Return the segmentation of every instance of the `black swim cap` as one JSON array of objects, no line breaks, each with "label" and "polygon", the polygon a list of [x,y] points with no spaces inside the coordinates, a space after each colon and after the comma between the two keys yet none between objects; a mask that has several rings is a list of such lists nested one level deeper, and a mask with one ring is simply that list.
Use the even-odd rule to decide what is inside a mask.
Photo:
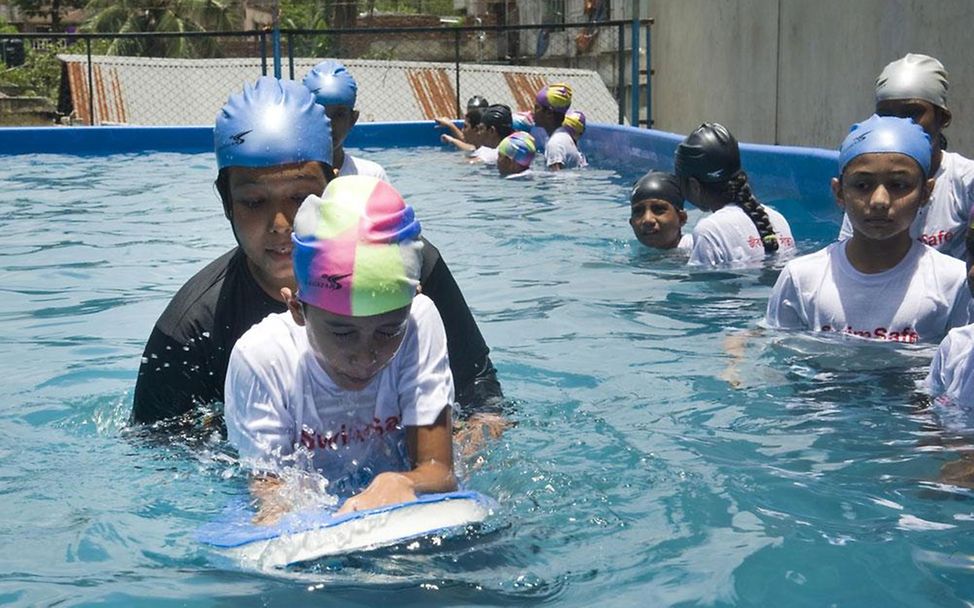
[{"label": "black swim cap", "polygon": [[483,96],[475,95],[469,99],[466,106],[468,111],[472,109],[483,109],[487,108],[490,104]]},{"label": "black swim cap", "polygon": [[717,123],[704,123],[689,135],[678,145],[675,156],[675,174],[682,178],[694,178],[701,182],[725,182],[741,171],[741,165],[739,147],[735,138],[725,127]]},{"label": "black swim cap", "polygon": [[660,199],[669,202],[679,209],[684,209],[684,201],[678,177],[668,172],[650,171],[639,179],[632,188],[630,199],[631,204],[648,199]]},{"label": "black swim cap", "polygon": [[486,127],[495,127],[503,137],[513,132],[512,114],[511,110],[508,106],[500,104],[496,104],[490,106],[482,112],[481,121]]}]

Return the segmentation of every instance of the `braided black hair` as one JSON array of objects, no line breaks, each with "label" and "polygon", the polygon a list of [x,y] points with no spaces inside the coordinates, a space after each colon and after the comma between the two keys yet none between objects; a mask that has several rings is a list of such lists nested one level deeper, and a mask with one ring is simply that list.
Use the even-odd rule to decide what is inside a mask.
[{"label": "braided black hair", "polygon": [[773,253],[779,250],[779,241],[766,210],[755,197],[750,188],[747,176],[744,170],[740,172],[724,183],[723,193],[728,201],[738,205],[749,217],[758,231],[766,253]]}]

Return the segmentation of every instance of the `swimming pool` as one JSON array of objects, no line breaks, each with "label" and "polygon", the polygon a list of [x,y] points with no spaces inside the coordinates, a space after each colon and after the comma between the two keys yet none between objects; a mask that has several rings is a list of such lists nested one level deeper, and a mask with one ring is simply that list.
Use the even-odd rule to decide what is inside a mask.
[{"label": "swimming pool", "polygon": [[[283,605],[288,603],[434,605],[479,604],[797,606],[963,606],[974,597],[974,495],[935,483],[940,465],[957,457],[952,435],[918,407],[912,383],[923,376],[930,349],[902,352],[764,335],[749,336],[739,367],[739,389],[720,378],[731,359],[723,353],[728,335],[756,325],[777,270],[688,273],[680,259],[639,250],[626,223],[629,174],[597,169],[530,182],[504,181],[437,148],[368,150],[417,209],[427,237],[443,252],[481,325],[506,392],[517,403],[519,423],[469,472],[468,486],[498,498],[502,510],[484,536],[323,562],[277,577],[245,573],[219,561],[193,540],[193,532],[243,490],[245,477],[218,436],[192,436],[165,443],[125,427],[138,360],[152,324],[175,290],[199,268],[233,244],[213,187],[212,155],[163,153],[86,157],[43,155],[5,157],[0,182],[3,300],[0,304],[4,409],[0,416],[0,546],[0,604]],[[811,251],[827,239],[820,229],[798,238],[801,250]]]}]

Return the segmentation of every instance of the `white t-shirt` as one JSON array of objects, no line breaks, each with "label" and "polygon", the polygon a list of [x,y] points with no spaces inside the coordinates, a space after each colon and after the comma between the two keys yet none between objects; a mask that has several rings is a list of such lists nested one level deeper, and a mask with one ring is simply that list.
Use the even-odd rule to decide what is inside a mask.
[{"label": "white t-shirt", "polygon": [[238,450],[240,457],[262,470],[280,468],[292,454],[296,465],[314,468],[330,481],[336,493],[350,493],[365,486],[378,473],[389,470],[409,470],[410,466],[406,453],[404,427],[432,425],[445,407],[451,407],[455,399],[443,325],[433,302],[423,294],[415,296],[401,346],[387,366],[362,391],[340,389],[320,365],[309,345],[306,328],[296,324],[290,313],[272,314],[246,332],[235,344],[229,362],[225,388],[225,415],[229,442]]},{"label": "white t-shirt", "polygon": [[683,234],[676,248],[679,251],[685,253],[689,253],[693,248],[694,241],[692,233],[687,234]]},{"label": "white t-shirt", "polygon": [[974,406],[974,325],[965,325],[951,330],[941,343],[932,361],[930,370],[924,382],[925,387],[932,395],[950,403],[967,407]]},{"label": "white t-shirt", "polygon": [[485,146],[480,146],[470,154],[471,157],[487,164],[496,165],[498,157],[498,153],[497,148],[493,148]]},{"label": "white t-shirt", "polygon": [[[692,233],[693,243],[688,264],[703,266],[743,266],[761,262],[765,258],[766,254],[759,232],[750,218],[738,205],[732,203],[699,220]],[[788,222],[779,212],[763,204],[778,239],[779,244],[778,255],[795,251],[795,242]]]},{"label": "white t-shirt", "polygon": [[545,145],[545,164],[549,167],[555,164],[562,164],[565,169],[583,167],[587,165],[586,159],[578,149],[576,144],[570,133],[563,128],[559,127],[548,139]]},{"label": "white t-shirt", "polygon": [[373,177],[385,182],[389,182],[388,177],[383,167],[375,162],[355,157],[346,152],[343,164],[339,172],[339,176],[358,175],[363,175]]},{"label": "white t-shirt", "polygon": [[772,328],[838,332],[870,339],[910,343],[939,341],[950,329],[971,323],[972,301],[966,282],[965,264],[916,241],[902,261],[890,270],[872,274],[861,273],[852,266],[845,252],[846,242],[842,240],[812,254],[789,261],[777,279],[767,306],[766,323]]},{"label": "white t-shirt", "polygon": [[[920,209],[910,228],[911,237],[957,259],[966,259],[965,234],[971,219],[971,210],[974,205],[974,160],[968,159],[956,153],[943,152],[941,165],[935,176],[936,182],[929,203]],[[843,240],[852,236],[853,229],[846,214],[838,239]]]}]

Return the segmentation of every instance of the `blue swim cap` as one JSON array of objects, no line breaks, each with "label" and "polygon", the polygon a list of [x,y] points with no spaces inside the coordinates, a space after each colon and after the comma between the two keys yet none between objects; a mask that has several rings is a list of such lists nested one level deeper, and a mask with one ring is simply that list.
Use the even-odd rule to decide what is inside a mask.
[{"label": "blue swim cap", "polygon": [[899,153],[913,158],[919,165],[925,176],[929,175],[931,156],[931,145],[929,135],[911,119],[885,116],[881,117],[874,114],[869,119],[853,125],[839,149],[839,157],[840,175],[851,161],[860,155],[872,153]]},{"label": "blue swim cap", "polygon": [[330,121],[322,108],[306,88],[297,82],[264,76],[258,79],[254,85],[246,84],[242,93],[232,95],[217,116],[214,134],[215,151],[220,169],[233,166],[257,168],[311,161],[317,161],[332,165],[332,145]]},{"label": "blue swim cap", "polygon": [[342,63],[329,59],[318,64],[309,72],[303,80],[303,85],[310,90],[319,104],[324,106],[343,105],[354,108],[357,95],[357,85],[355,80]]}]

